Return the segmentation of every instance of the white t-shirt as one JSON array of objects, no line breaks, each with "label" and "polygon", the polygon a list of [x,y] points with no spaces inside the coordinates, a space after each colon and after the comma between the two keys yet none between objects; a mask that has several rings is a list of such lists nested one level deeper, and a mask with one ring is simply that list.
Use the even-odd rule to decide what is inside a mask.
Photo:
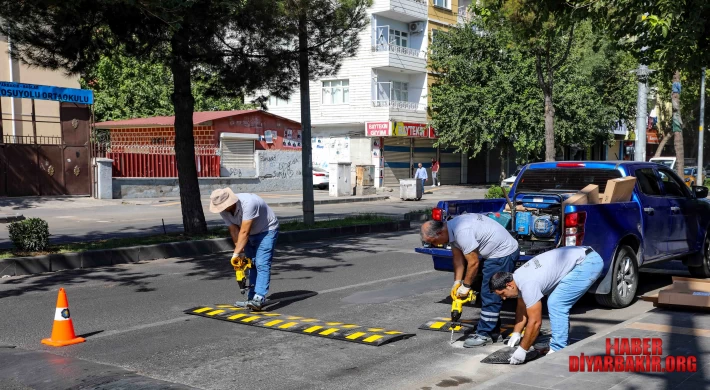
[{"label": "white t-shirt", "polygon": [[492,258],[500,258],[513,254],[518,248],[518,243],[503,226],[494,220],[482,214],[471,213],[460,215],[447,222],[449,234],[449,241],[465,254],[478,250],[480,256],[485,259]]},{"label": "white t-shirt", "polygon": [[234,225],[241,226],[242,221],[253,220],[249,235],[255,235],[270,230],[275,230],[279,228],[279,222],[272,210],[261,197],[255,194],[245,193],[236,194],[238,199],[237,206],[234,214],[227,211],[220,212],[220,215],[227,226]]},{"label": "white t-shirt", "polygon": [[539,255],[531,259],[513,273],[513,278],[519,290],[523,300],[528,308],[538,302],[545,296],[550,294],[564,277],[578,264],[585,260],[587,247],[582,247],[572,246],[570,247],[562,247],[554,249]]}]

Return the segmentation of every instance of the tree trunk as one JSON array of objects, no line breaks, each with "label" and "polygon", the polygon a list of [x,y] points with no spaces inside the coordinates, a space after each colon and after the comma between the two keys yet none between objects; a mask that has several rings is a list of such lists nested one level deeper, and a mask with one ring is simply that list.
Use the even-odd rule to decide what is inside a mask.
[{"label": "tree trunk", "polygon": [[311,126],[310,103],[308,57],[307,1],[302,1],[299,16],[299,76],[301,104],[302,151],[302,171],[303,199],[302,203],[304,220],[304,224],[308,226],[314,224],[314,198],[313,187],[312,164]]},{"label": "tree trunk", "polygon": [[546,150],[545,154],[546,158],[545,161],[555,161],[556,153],[555,149],[554,128],[554,110],[551,92],[544,91],[545,108],[545,142]]},{"label": "tree trunk", "polygon": [[178,31],[171,40],[171,47],[172,51],[171,68],[174,86],[174,91],[171,97],[174,106],[175,118],[175,152],[177,165],[184,230],[186,234],[199,234],[207,232],[207,227],[201,202],[195,158],[193,124],[194,100],[191,89],[191,64],[187,56],[188,50],[187,43],[180,37]]},{"label": "tree trunk", "polygon": [[669,134],[665,134],[658,147],[653,157],[654,158],[662,157],[661,156],[662,152],[670,138],[673,138],[674,133],[670,132]]},{"label": "tree trunk", "polygon": [[672,129],[675,133],[674,142],[676,153],[676,166],[678,174],[682,179],[684,171],[684,149],[681,114],[680,99],[680,74],[677,70],[673,77],[673,85],[671,98],[672,108],[672,123],[673,121]]}]

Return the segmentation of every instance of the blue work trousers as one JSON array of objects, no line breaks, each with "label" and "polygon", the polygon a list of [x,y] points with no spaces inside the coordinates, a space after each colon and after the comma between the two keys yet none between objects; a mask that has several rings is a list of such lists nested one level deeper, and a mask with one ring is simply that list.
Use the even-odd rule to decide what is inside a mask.
[{"label": "blue work trousers", "polygon": [[252,268],[249,272],[249,276],[251,288],[249,290],[248,299],[251,300],[257,294],[265,298],[269,291],[270,279],[270,272],[275,246],[279,232],[277,229],[264,232],[249,236],[247,244],[245,248],[245,255],[253,260]]},{"label": "blue work trousers", "polygon": [[502,306],[502,299],[494,292],[490,292],[489,283],[492,276],[497,272],[513,272],[515,265],[515,261],[519,260],[519,249],[517,249],[511,254],[501,258],[489,258],[483,260],[483,281],[480,295],[482,304],[480,318],[477,327],[476,333],[490,337],[492,332],[498,328],[499,317]]}]

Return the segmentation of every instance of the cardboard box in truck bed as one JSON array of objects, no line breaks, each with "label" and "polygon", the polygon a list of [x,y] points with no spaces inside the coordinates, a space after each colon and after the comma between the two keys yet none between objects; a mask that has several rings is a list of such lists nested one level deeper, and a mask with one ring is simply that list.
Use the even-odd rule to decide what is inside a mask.
[{"label": "cardboard box in truck bed", "polygon": [[636,181],[636,177],[631,176],[608,180],[606,188],[603,197],[602,203],[609,203],[626,202],[630,201]]},{"label": "cardboard box in truck bed", "polygon": [[596,204],[600,203],[599,186],[592,184],[590,184],[563,202],[566,205],[570,204],[575,205]]}]

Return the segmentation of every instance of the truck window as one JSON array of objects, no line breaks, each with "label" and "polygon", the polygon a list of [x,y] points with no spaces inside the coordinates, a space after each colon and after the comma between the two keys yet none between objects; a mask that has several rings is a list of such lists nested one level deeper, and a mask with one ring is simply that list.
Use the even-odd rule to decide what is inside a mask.
[{"label": "truck window", "polygon": [[658,182],[656,174],[654,170],[650,168],[646,168],[642,169],[637,169],[634,174],[637,179],[638,184],[640,189],[643,194],[651,196],[659,196],[662,194]]},{"label": "truck window", "polygon": [[599,186],[599,193],[604,192],[608,180],[621,177],[621,173],[617,170],[607,169],[563,168],[554,168],[552,169],[527,169],[519,179],[516,190],[517,192],[565,191],[574,192],[578,191],[590,184],[595,184]]},{"label": "truck window", "polygon": [[660,169],[659,172],[665,191],[665,195],[669,197],[689,197],[689,194],[686,190],[687,186],[676,178],[669,170],[665,169]]}]

